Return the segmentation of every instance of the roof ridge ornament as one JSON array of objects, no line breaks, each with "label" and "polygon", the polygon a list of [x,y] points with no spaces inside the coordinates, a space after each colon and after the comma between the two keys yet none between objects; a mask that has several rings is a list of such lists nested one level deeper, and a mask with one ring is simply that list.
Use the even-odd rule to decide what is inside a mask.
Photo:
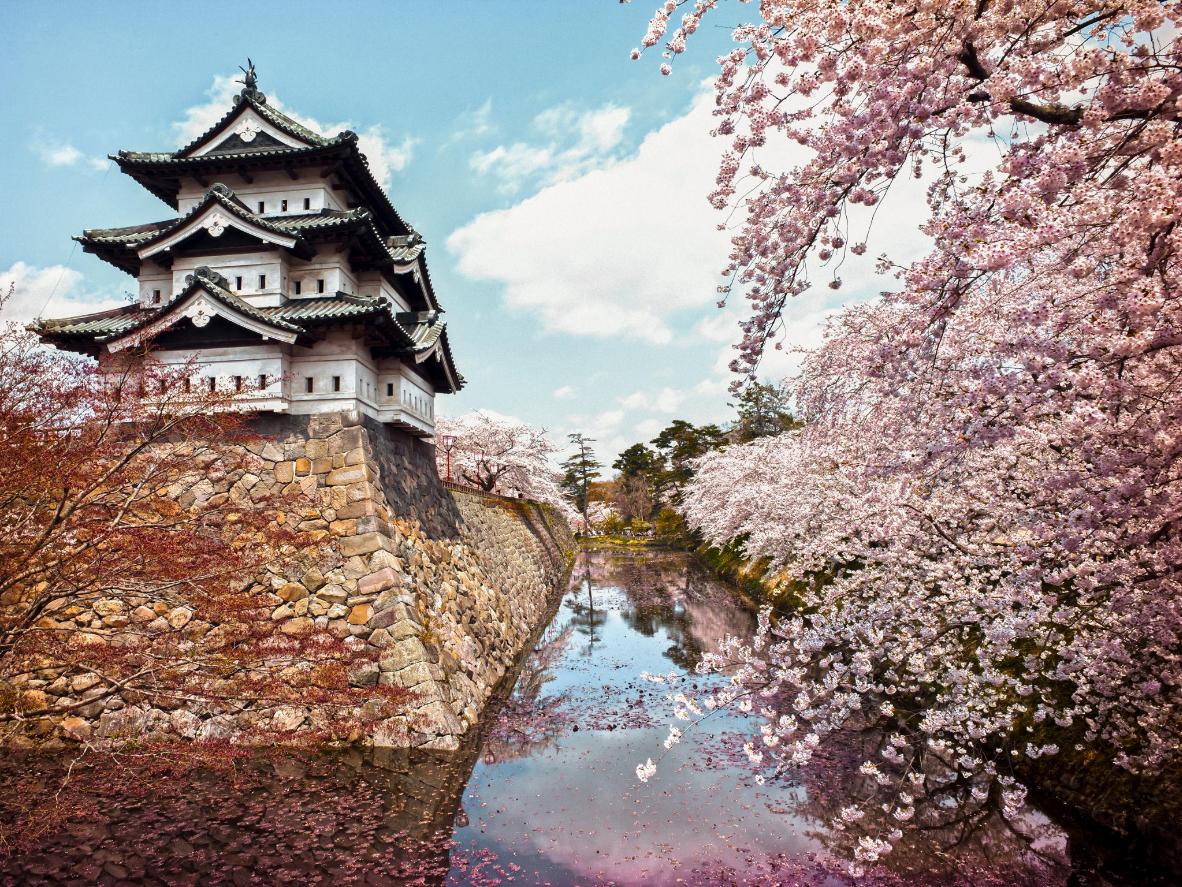
[{"label": "roof ridge ornament", "polygon": [[244,75],[242,79],[234,82],[243,84],[243,88],[233,101],[236,106],[244,98],[259,104],[266,104],[266,97],[258,88],[257,71],[252,61],[248,56],[246,68],[239,66]]},{"label": "roof ridge ornament", "polygon": [[229,281],[222,275],[208,266],[203,265],[194,269],[193,273],[186,276],[186,286],[192,285],[195,279],[202,282],[211,283],[227,290],[229,289]]}]

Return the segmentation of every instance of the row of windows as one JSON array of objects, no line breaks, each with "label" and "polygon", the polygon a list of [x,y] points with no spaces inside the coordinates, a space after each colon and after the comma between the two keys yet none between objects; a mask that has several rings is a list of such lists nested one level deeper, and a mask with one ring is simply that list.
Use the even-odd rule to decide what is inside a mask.
[{"label": "row of windows", "polygon": [[[427,398],[412,394],[404,390],[402,394],[402,402],[421,412],[430,413],[430,402]],[[316,389],[315,377],[304,377],[304,393],[314,393]],[[341,376],[331,376],[331,391],[336,392],[341,392]],[[386,398],[395,398],[395,383],[386,383]],[[373,393],[371,383],[365,382],[367,394]]]},{"label": "row of windows", "polygon": [[[433,405],[428,398],[403,390],[401,399],[403,403],[424,414],[431,414]],[[243,392],[247,387],[247,377],[240,375],[234,375],[229,378],[235,392]],[[218,377],[204,376],[201,380],[202,386],[210,393],[215,393],[218,388]],[[253,380],[258,390],[264,390],[273,379],[266,374],[260,374]],[[304,377],[304,393],[314,393],[316,389],[315,377]],[[330,382],[332,392],[340,392],[342,388],[342,376],[333,375]],[[183,388],[186,393],[193,393],[193,379],[186,377],[183,381]],[[386,398],[395,397],[395,383],[386,383]],[[371,383],[366,382],[367,394],[372,390]]]},{"label": "row of windows", "polygon": [[[162,289],[153,289],[151,297],[151,305],[162,305],[163,298]],[[259,274],[257,278],[257,290],[265,290],[267,283],[267,274]],[[315,292],[321,294],[325,292],[325,281],[322,277],[315,280]],[[293,295],[301,295],[303,291],[303,282],[298,280],[293,283]],[[234,278],[235,291],[242,291],[244,283],[244,277],[239,275]]]},{"label": "row of windows", "polygon": [[[267,274],[259,274],[257,280],[257,290],[265,290],[267,285]],[[320,293],[325,293],[325,281],[322,277],[315,280],[315,292]],[[293,282],[293,290],[295,295],[302,295],[302,281],[298,280]],[[244,277],[240,275],[235,277],[235,289],[240,292],[243,288]]]},{"label": "row of windows", "polygon": [[[210,393],[217,392],[218,377],[210,376],[203,376],[201,382],[202,386]],[[235,375],[229,378],[235,392],[242,392],[247,386],[246,376]],[[255,379],[258,389],[265,389],[269,383],[269,377],[265,374],[260,374]],[[191,393],[194,389],[192,379],[187,377],[183,381],[183,390],[187,393]]]},{"label": "row of windows", "polygon": [[[284,213],[289,211],[289,203],[288,199],[282,199],[278,202],[280,203],[279,212]],[[258,214],[266,214],[266,201],[261,200],[257,202],[257,210]],[[311,198],[305,197],[303,200],[303,210],[307,211],[311,209]]]}]

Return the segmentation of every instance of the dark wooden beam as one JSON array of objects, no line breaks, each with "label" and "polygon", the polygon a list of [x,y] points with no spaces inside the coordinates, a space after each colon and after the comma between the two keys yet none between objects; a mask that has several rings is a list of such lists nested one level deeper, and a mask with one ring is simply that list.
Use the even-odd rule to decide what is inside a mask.
[{"label": "dark wooden beam", "polygon": [[286,171],[292,181],[297,180],[301,177],[300,176],[299,172],[289,165],[287,168],[286,166]]},{"label": "dark wooden beam", "polygon": [[248,184],[253,184],[254,180],[253,176],[252,176],[243,165],[238,168],[238,175]]}]

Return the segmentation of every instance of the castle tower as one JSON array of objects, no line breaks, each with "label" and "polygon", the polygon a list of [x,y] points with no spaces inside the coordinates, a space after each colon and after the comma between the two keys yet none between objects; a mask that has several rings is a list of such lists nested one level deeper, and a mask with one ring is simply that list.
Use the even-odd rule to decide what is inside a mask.
[{"label": "castle tower", "polygon": [[195,364],[201,377],[194,382],[244,391],[243,400],[252,409],[295,415],[352,410],[425,438],[434,432],[434,395],[458,391],[465,381],[456,371],[428,270],[421,236],[401,218],[372,175],[355,133],[346,131],[329,138],[308,129],[266,103],[251,64],[232,107],[207,132],[175,152],[120,152],[112,157],[120,169],[177,211],[175,218],[130,227],[86,230],[76,238],[83,248],[138,279],[138,300],[126,306],[94,314],[35,322],[30,328],[46,342],[105,361],[147,349],[163,364]]}]

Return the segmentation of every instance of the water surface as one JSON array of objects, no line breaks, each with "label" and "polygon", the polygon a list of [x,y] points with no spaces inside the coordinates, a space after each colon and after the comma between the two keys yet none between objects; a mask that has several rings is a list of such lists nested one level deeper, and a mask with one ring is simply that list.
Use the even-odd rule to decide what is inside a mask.
[{"label": "water surface", "polygon": [[[826,826],[864,787],[856,769],[881,738],[869,733],[837,737],[805,773],[759,785],[740,748],[758,725],[737,713],[716,713],[666,753],[662,745],[672,719],[666,688],[640,679],[640,674],[686,670],[726,634],[749,635],[755,623],[750,607],[685,554],[594,550],[580,553],[559,610],[524,663],[513,690],[459,753],[390,752],[309,757],[271,757],[241,769],[235,777],[195,775],[147,787],[126,779],[107,791],[96,787],[93,807],[44,839],[38,851],[0,863],[0,874],[9,883],[199,884],[841,884],[853,837]],[[996,818],[905,839],[866,883],[979,885],[1148,883],[1072,868],[1069,834],[1035,811],[1016,830]],[[660,756],[658,773],[648,784],[637,781],[636,764]],[[699,687],[725,678],[694,679]]]}]

